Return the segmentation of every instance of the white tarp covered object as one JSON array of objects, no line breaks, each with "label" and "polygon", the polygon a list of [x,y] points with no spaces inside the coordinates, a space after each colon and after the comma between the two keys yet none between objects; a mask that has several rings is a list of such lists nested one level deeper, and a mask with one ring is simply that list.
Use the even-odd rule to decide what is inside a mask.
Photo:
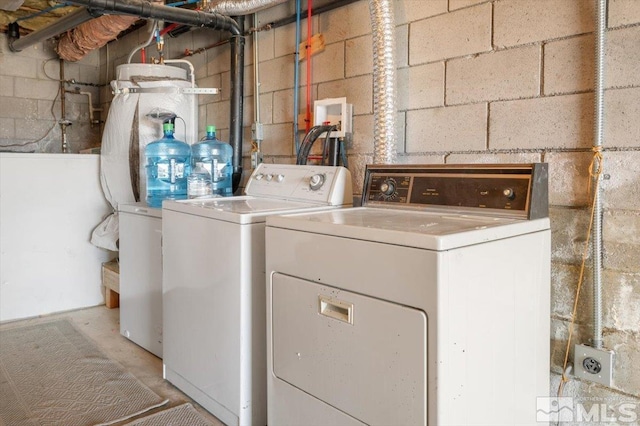
[{"label": "white tarp covered object", "polygon": [[[93,231],[91,241],[93,245],[110,250],[118,251],[118,207],[120,203],[130,203],[144,200],[146,196],[146,182],[144,149],[148,143],[161,138],[163,134],[162,127],[163,120],[160,116],[173,113],[177,116],[175,123],[175,138],[191,144],[196,141],[198,125],[197,96],[192,94],[181,94],[178,89],[192,87],[183,68],[165,65],[137,64],[125,64],[117,67],[117,79],[110,83],[115,94],[111,103],[103,134],[101,150],[100,175],[101,184],[105,197],[112,206],[112,212]],[[140,92],[121,93],[121,89],[141,89]]]}]

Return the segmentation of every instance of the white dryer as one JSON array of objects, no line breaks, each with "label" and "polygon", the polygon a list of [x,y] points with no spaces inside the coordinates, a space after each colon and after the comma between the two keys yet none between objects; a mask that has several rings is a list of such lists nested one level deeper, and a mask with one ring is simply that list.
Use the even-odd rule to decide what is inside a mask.
[{"label": "white dryer", "polygon": [[268,415],[268,425],[536,425],[536,398],[548,396],[550,328],[550,241],[546,164],[522,165],[369,166],[366,171],[362,208],[268,217],[266,227]]},{"label": "white dryer", "polygon": [[246,187],[246,196],[175,201],[164,201],[163,206],[163,349],[164,377],[188,395],[227,425],[266,425],[266,389],[265,260],[264,233],[266,217],[273,214],[332,209],[353,205],[351,174],[343,167],[280,165],[262,163],[253,173]]}]

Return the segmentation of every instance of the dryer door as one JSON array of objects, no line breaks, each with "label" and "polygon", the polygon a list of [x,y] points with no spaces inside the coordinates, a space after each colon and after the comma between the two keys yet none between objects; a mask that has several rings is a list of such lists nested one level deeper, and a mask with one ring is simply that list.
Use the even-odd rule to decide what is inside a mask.
[{"label": "dryer door", "polygon": [[[277,377],[349,415],[369,425],[426,425],[427,413],[427,372],[426,368],[427,340],[427,317],[423,311],[280,274],[274,274],[272,290],[273,370]],[[320,425],[323,419],[315,419]]]}]

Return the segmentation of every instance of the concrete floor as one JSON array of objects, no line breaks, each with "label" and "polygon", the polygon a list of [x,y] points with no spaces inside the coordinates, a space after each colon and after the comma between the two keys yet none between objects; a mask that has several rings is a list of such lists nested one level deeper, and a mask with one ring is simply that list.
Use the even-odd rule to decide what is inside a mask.
[{"label": "concrete floor", "polygon": [[[224,426],[221,422],[168,382],[162,378],[162,360],[120,335],[119,316],[119,309],[107,309],[104,305],[95,307],[18,321],[11,324],[30,324],[62,317],[68,318],[87,336],[111,359],[120,363],[123,367],[157,394],[164,398],[169,399],[169,403],[161,407],[138,417],[143,417],[168,408],[189,402],[208,420],[215,426]],[[113,426],[120,426],[133,420],[129,419],[125,422]]]}]

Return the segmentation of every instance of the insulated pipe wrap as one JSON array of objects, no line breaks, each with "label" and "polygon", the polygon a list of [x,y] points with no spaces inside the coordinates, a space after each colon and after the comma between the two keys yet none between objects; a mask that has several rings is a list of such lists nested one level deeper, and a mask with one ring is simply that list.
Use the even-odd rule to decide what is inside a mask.
[{"label": "insulated pipe wrap", "polygon": [[215,4],[211,7],[211,11],[225,15],[235,16],[251,14],[266,8],[278,5],[287,1],[288,0],[222,0],[213,3]]},{"label": "insulated pipe wrap", "polygon": [[396,70],[394,50],[395,46],[395,21],[393,11],[393,2],[389,0],[370,0],[369,5],[373,39],[373,67],[374,85],[373,89],[374,111],[374,164],[393,164],[396,160]]},{"label": "insulated pipe wrap", "polygon": [[118,34],[128,28],[139,19],[133,16],[106,15],[82,24],[74,29],[62,35],[56,47],[56,51],[61,59],[74,62],[79,60],[92,51],[103,46],[110,41],[116,38]]}]

